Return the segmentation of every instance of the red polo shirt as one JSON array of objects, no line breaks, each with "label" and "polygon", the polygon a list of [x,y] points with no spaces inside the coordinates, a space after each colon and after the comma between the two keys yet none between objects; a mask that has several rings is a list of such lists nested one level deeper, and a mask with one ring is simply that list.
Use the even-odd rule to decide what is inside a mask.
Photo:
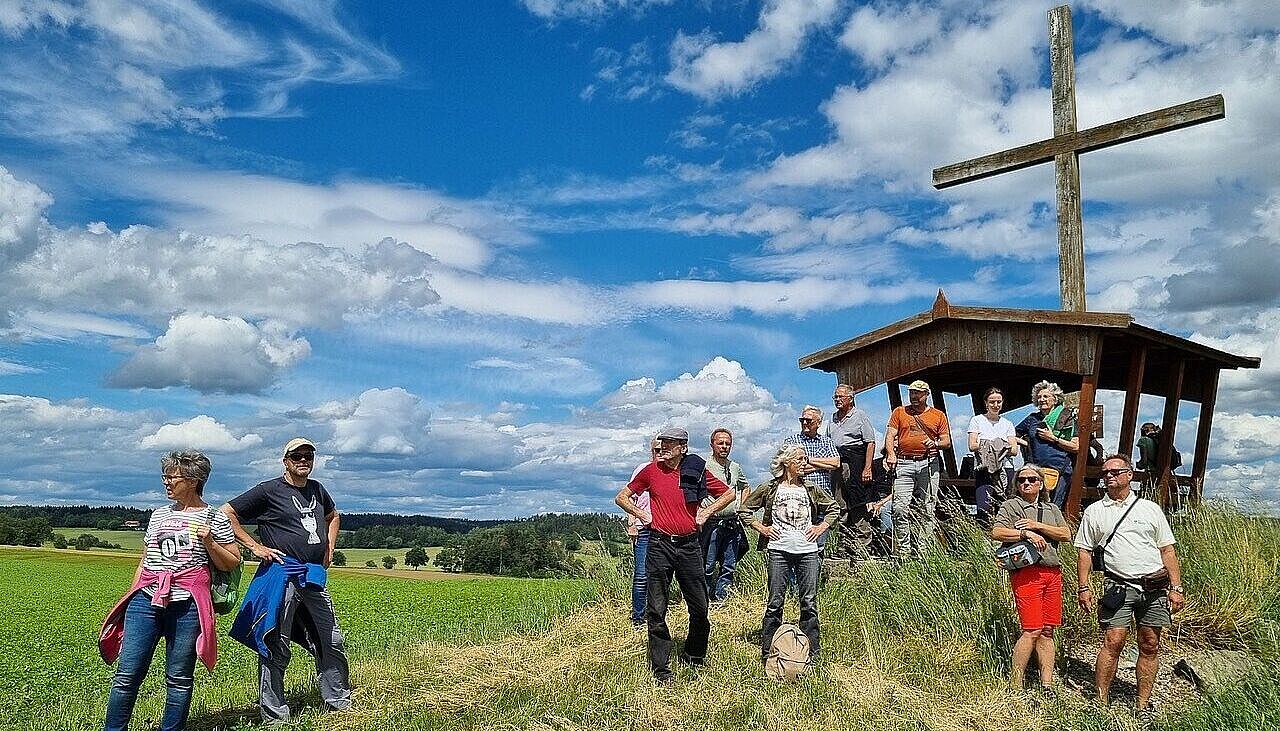
[{"label": "red polo shirt", "polygon": [[[666,534],[679,536],[691,533],[697,529],[696,514],[699,507],[697,503],[686,503],[680,485],[678,468],[669,468],[661,463],[650,463],[638,472],[627,485],[628,489],[635,494],[648,492],[650,496],[650,510],[653,517],[652,528]],[[706,477],[708,492],[717,499],[730,488],[707,470]]]}]

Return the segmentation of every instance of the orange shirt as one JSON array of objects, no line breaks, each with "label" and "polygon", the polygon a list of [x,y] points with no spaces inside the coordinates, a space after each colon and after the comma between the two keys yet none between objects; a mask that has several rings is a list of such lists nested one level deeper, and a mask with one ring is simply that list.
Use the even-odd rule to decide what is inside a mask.
[{"label": "orange shirt", "polygon": [[[906,407],[897,407],[891,414],[888,426],[897,430],[897,451],[900,456],[918,457],[937,452],[936,447],[932,449],[925,446],[925,439],[939,440],[942,435],[949,433],[949,425],[946,415],[936,408],[928,407],[914,418],[907,412]],[[925,425],[927,432],[921,429],[916,418]]]}]

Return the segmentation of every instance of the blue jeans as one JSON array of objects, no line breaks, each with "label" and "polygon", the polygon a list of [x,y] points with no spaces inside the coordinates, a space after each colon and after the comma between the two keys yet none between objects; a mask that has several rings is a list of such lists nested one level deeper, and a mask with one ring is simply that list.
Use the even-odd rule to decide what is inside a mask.
[{"label": "blue jeans", "polygon": [[748,544],[740,522],[736,518],[711,518],[702,529],[706,582],[709,601],[719,601],[727,598],[729,588],[733,580],[737,562],[746,551]]},{"label": "blue jeans", "polygon": [[776,631],[782,623],[783,609],[788,584],[787,577],[794,572],[800,609],[798,625],[809,639],[811,655],[817,655],[819,650],[819,624],[817,606],[817,595],[821,562],[821,551],[802,554],[795,554],[774,550],[768,550],[767,566],[769,595],[761,629],[761,647],[762,657],[767,657]]},{"label": "blue jeans", "polygon": [[[974,472],[976,507],[978,515],[980,521],[985,521],[984,526],[989,525],[1002,502],[1013,495],[1012,488],[1014,471],[1012,467],[1001,467],[1001,475],[996,475],[983,469],[976,469]],[[996,477],[1003,476],[1003,484],[998,486]]]},{"label": "blue jeans", "polygon": [[646,568],[646,559],[649,540],[649,529],[641,526],[638,530],[633,546],[634,557],[633,562],[632,603],[631,620],[633,624],[643,624],[645,619],[647,577]]},{"label": "blue jeans", "polygon": [[153,606],[145,592],[137,591],[126,607],[123,639],[116,673],[113,679],[107,708],[105,731],[125,731],[128,726],[139,689],[149,669],[154,651],[161,637],[165,639],[166,700],[160,727],[161,731],[176,731],[185,727],[192,696],[194,667],[196,662],[196,640],[200,630],[198,612],[193,600],[174,601],[164,608]]}]

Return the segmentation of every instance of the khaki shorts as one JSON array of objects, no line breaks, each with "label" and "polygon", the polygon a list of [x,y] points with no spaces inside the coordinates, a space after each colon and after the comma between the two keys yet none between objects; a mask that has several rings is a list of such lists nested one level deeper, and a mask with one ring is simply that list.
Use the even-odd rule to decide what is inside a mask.
[{"label": "khaki shorts", "polygon": [[1099,624],[1104,628],[1121,627],[1130,627],[1136,619],[1137,626],[1156,627],[1167,627],[1171,625],[1171,616],[1168,599],[1164,591],[1145,593],[1140,589],[1129,585],[1104,579],[1103,584],[1103,594],[1098,607]]}]

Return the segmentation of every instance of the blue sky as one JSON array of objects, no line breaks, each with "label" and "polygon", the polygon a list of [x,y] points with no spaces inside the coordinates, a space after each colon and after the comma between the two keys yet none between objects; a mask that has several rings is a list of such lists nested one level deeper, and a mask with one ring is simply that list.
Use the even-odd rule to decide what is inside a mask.
[{"label": "blue sky", "polygon": [[[318,473],[346,508],[493,518],[549,511],[606,509],[658,427],[679,422],[700,442],[715,425],[735,430],[735,451],[755,479],[805,403],[830,404],[831,375],[797,370],[796,358],[927,308],[940,287],[955,304],[1058,307],[1052,169],[1042,166],[937,193],[929,185],[931,168],[1050,135],[1046,13],[1052,2],[857,3],[844,0],[540,0],[414,4],[262,0],[228,3],[31,0],[0,8],[0,503],[69,502],[157,504],[159,454],[182,445],[208,450],[216,466],[208,493],[219,500],[279,471],[279,444],[300,433],[321,445]],[[1265,1],[1151,3],[1097,0],[1075,4],[1079,123],[1084,127],[1221,92],[1228,118],[1083,157],[1088,305],[1262,360],[1261,370],[1223,376],[1208,489],[1274,509],[1280,502],[1280,251],[1278,19]],[[883,388],[858,397],[880,425],[888,418]],[[1196,411],[1186,408],[1178,442],[1189,456]],[[1160,414],[1160,400],[1143,399],[1144,418]]]}]

